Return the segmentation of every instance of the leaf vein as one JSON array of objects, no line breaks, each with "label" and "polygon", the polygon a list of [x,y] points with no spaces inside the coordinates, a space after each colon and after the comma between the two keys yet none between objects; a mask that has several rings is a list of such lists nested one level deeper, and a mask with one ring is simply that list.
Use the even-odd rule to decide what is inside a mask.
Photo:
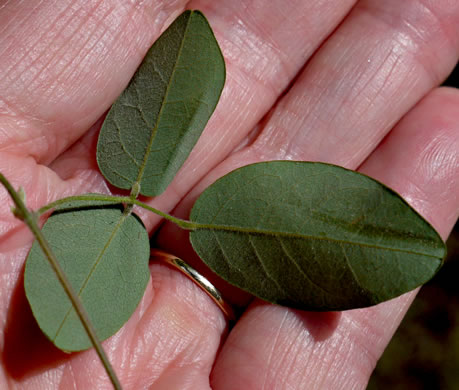
[{"label": "leaf vein", "polygon": [[314,282],[304,270],[300,267],[298,263],[294,258],[289,252],[280,237],[276,236],[276,238],[281,246],[282,249],[286,255],[289,260],[293,263],[295,267],[304,277],[306,279],[313,285],[317,287],[317,288],[321,290],[328,295],[332,295],[332,296],[336,295],[329,292],[321,286]]},{"label": "leaf vein", "polygon": [[[109,246],[117,232],[125,220],[128,216],[123,213],[120,218],[118,222],[115,226],[108,239],[106,243],[97,257],[92,268],[91,269],[78,292],[78,297],[80,297],[92,276],[100,261]],[[72,305],[68,310],[63,319],[58,329],[54,338],[57,339],[57,338],[65,323],[68,317],[74,309]]]},{"label": "leaf vein", "polygon": [[253,249],[256,257],[267,277],[275,284],[279,291],[281,291],[285,292],[284,288],[276,281],[268,271],[254,243],[252,239],[254,237],[250,235],[249,236],[249,242]]},{"label": "leaf vein", "polygon": [[[295,238],[312,240],[333,242],[370,248],[390,251],[393,252],[399,252],[424,256],[439,259],[436,255],[400,248],[395,248],[382,245],[378,245],[361,242],[355,242],[323,236],[315,236],[298,233],[274,231],[236,226],[211,224],[207,224],[194,221],[196,229],[208,230],[227,231],[238,233],[256,234],[274,236]],[[213,219],[214,222],[217,215]]]}]

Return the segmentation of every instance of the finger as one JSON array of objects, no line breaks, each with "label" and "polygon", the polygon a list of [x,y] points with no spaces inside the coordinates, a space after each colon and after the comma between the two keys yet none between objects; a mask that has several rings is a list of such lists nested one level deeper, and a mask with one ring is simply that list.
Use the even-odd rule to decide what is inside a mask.
[{"label": "finger", "polygon": [[444,80],[459,59],[459,3],[452,4],[448,1],[429,2],[413,0],[401,2],[397,0],[385,1],[361,0],[343,23],[310,62],[295,85],[277,107],[249,152],[261,155],[261,159],[283,159],[323,161],[354,168],[362,162],[400,118],[430,90]]},{"label": "finger", "polygon": [[[445,240],[459,216],[459,127],[458,118],[459,90],[445,87],[433,91],[397,126],[403,130],[397,130],[386,139],[382,143],[360,167],[359,171],[371,175],[376,171],[379,180],[386,183],[390,182],[390,186],[404,197],[413,207],[421,212],[423,216],[431,222]],[[385,164],[394,164],[398,169],[396,173],[392,169],[386,170]]]},{"label": "finger", "polygon": [[[0,83],[3,96],[0,107],[8,132],[2,134],[0,145],[6,143],[19,145],[18,152],[35,156],[38,160],[48,162],[75,141],[104,112],[126,85],[148,48],[159,34],[186,5],[201,8],[208,16],[217,33],[230,68],[228,83],[234,85],[225,92],[226,102],[238,115],[230,120],[223,115],[219,116],[223,126],[231,128],[221,138],[223,143],[228,142],[228,135],[235,132],[232,124],[241,122],[247,116],[260,117],[295,75],[306,59],[347,12],[353,1],[315,2],[294,1],[287,4],[275,1],[261,7],[255,1],[226,3],[173,1],[126,2],[117,0],[95,1],[61,1],[58,5],[40,1],[31,12],[29,3],[8,1],[0,11],[0,25],[4,26],[0,43],[0,66],[4,70]],[[250,105],[252,109],[241,112],[233,108],[236,104],[241,106]],[[311,16],[317,20],[315,24],[308,22]]]},{"label": "finger", "polygon": [[[370,308],[342,312],[340,316],[330,314],[301,312],[261,303],[256,304],[249,308],[231,333],[218,358],[212,376],[214,389],[222,390],[242,386],[247,389],[268,388],[284,389],[291,388],[318,388],[337,389],[364,388],[377,360],[394,332],[414,296],[413,292],[393,300]],[[361,167],[361,171],[374,177],[394,188],[431,222],[445,240],[454,224],[459,208],[459,168],[457,151],[459,147],[459,91],[449,89],[439,89],[431,93],[416,106],[395,128],[385,140]]]},{"label": "finger", "polygon": [[227,320],[215,303],[194,284],[183,275],[165,265],[156,263],[151,265],[152,280],[140,308],[116,337],[110,341],[110,349],[114,351],[115,362],[127,388],[136,389],[148,388],[159,389],[210,389],[209,377],[221,340],[227,329]]}]

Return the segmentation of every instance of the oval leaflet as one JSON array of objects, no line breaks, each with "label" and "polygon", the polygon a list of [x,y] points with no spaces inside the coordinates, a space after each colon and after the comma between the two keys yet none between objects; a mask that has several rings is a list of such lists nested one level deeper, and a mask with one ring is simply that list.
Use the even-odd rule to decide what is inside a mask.
[{"label": "oval leaflet", "polygon": [[382,184],[364,175],[330,164],[288,161],[274,161],[254,164],[237,169],[217,181],[203,192],[194,205],[190,218],[198,227],[190,233],[190,240],[196,252],[211,269],[227,281],[267,301],[305,310],[343,310],[369,306],[395,297],[413,289],[429,280],[441,266],[445,253],[445,246],[438,233],[395,192]]},{"label": "oval leaflet", "polygon": [[174,177],[195,145],[218,102],[225,80],[225,64],[219,46],[205,17],[198,11],[186,11],[177,18],[152,46],[127,87],[110,109],[101,129],[97,147],[97,162],[102,173],[109,182],[119,188],[130,189],[135,185],[140,183],[140,193],[147,196],[156,196],[163,192]]},{"label": "oval leaflet", "polygon": [[[117,332],[133,313],[144,293],[150,275],[148,266],[149,256],[149,238],[144,226],[135,215],[124,216],[121,205],[111,206],[89,205],[83,201],[81,205],[67,205],[50,216],[42,230],[72,286],[79,296],[93,324],[99,339],[103,340]],[[35,241],[28,256],[25,269],[24,283],[26,295],[38,324],[47,337],[59,348],[66,351],[77,351],[90,348],[92,345],[69,299],[37,242]]]}]

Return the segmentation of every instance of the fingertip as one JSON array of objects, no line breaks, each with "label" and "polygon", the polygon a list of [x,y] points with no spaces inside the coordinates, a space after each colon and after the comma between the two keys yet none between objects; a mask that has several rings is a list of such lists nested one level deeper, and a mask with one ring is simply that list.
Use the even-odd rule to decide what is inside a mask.
[{"label": "fingertip", "polygon": [[391,187],[399,193],[422,215],[433,224],[445,240],[459,215],[459,91],[453,88],[441,87],[433,90],[427,95],[410,111],[401,120],[368,158],[360,167],[360,171],[381,181]]}]

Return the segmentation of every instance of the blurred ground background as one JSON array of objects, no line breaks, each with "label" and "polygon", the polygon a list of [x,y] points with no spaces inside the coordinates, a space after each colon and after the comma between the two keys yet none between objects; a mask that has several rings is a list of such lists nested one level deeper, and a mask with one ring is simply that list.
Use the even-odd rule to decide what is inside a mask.
[{"label": "blurred ground background", "polygon": [[[366,390],[459,390],[459,222],[455,227],[447,242],[448,248],[448,255],[444,266],[432,280],[422,288],[391,342],[387,348],[378,364]],[[459,63],[450,77],[446,80],[445,85],[459,87]]]}]

